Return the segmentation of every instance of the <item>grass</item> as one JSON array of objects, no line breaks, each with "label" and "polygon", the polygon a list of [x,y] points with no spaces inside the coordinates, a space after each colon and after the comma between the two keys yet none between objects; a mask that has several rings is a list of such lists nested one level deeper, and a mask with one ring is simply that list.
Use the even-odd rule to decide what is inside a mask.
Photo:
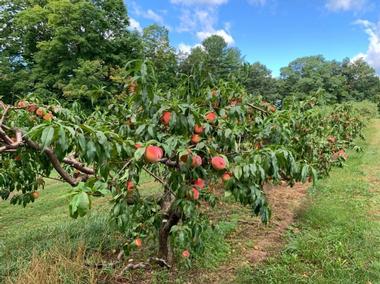
[{"label": "grass", "polygon": [[375,120],[367,131],[368,142],[364,145],[365,151],[361,153],[352,153],[344,169],[334,169],[328,178],[319,183],[312,195],[310,205],[301,213],[297,225],[300,233],[294,234],[289,233],[288,244],[282,253],[270,259],[264,264],[254,268],[246,266],[241,268],[234,283],[380,283],[380,224],[379,220],[380,200],[379,190],[380,182],[380,120]]},{"label": "grass", "polygon": [[[120,248],[120,236],[109,225],[108,212],[111,207],[110,202],[110,197],[98,198],[94,199],[93,208],[87,216],[74,220],[69,217],[68,210],[70,186],[47,179],[45,188],[41,192],[40,198],[33,203],[25,207],[11,205],[6,201],[0,201],[0,282],[19,283],[55,283],[59,282],[70,283],[89,283],[98,276],[96,272],[85,267],[82,262],[86,259],[92,258],[100,263],[102,256]],[[144,175],[141,181],[142,189],[149,189],[150,194],[160,191],[160,185],[152,181],[149,177]],[[52,279],[40,282],[42,275],[50,275]],[[62,281],[54,281],[58,279]]]}]

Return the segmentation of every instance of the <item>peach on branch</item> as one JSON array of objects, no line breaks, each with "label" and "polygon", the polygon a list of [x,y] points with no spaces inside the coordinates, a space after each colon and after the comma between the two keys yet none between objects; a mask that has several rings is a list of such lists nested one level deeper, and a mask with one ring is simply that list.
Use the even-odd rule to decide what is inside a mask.
[{"label": "peach on branch", "polygon": [[29,111],[27,112],[35,113],[38,107],[36,104],[33,103],[29,105],[27,109]]},{"label": "peach on branch", "polygon": [[207,113],[205,117],[206,121],[208,121],[210,123],[214,123],[217,117],[216,113],[214,112],[211,112]]},{"label": "peach on branch", "polygon": [[222,180],[225,182],[229,181],[232,177],[231,173],[227,172],[225,172],[222,176]]},{"label": "peach on branch", "polygon": [[126,183],[126,187],[129,192],[133,191],[134,187],[134,183],[130,180],[129,179]]},{"label": "peach on branch", "polygon": [[149,145],[151,146],[146,147],[145,152],[145,157],[146,161],[153,163],[157,162],[161,160],[163,156],[163,151],[160,147],[156,146]]},{"label": "peach on branch", "polygon": [[50,112],[48,113],[43,116],[43,120],[51,122],[49,121],[52,121],[53,117],[53,116],[51,112]]},{"label": "peach on branch", "polygon": [[17,103],[17,107],[20,108],[26,108],[28,106],[27,102],[22,100],[23,101],[20,101]]},{"label": "peach on branch", "polygon": [[202,134],[204,131],[204,127],[202,125],[196,124],[194,127],[194,133],[197,134]]},{"label": "peach on branch", "polygon": [[202,139],[200,135],[196,134],[194,134],[193,136],[192,134],[191,142],[194,144],[198,144],[201,140]]},{"label": "peach on branch", "polygon": [[199,192],[197,188],[193,187],[192,190],[193,194],[193,198],[194,200],[198,200],[199,198],[200,193]]},{"label": "peach on branch", "polygon": [[36,111],[36,115],[42,118],[42,116],[43,118],[45,114],[45,110],[44,109],[40,107],[40,109],[39,107]]},{"label": "peach on branch", "polygon": [[222,170],[226,169],[227,165],[227,162],[225,158],[220,156],[216,156],[211,159],[211,163],[212,167],[216,170]]},{"label": "peach on branch", "polygon": [[205,181],[203,179],[199,178],[194,181],[194,186],[198,187],[200,189],[204,189],[205,187]]},{"label": "peach on branch", "polygon": [[170,122],[171,118],[171,112],[167,111],[165,111],[162,116],[161,118],[161,122],[166,126],[168,126]]},{"label": "peach on branch", "polygon": [[194,155],[190,158],[192,158],[192,166],[193,168],[200,167],[202,164],[202,158],[198,155]]}]

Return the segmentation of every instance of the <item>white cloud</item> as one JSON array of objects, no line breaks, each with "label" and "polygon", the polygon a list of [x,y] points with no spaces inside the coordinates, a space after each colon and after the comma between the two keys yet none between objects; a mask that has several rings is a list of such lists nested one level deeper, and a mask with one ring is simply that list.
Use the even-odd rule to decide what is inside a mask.
[{"label": "white cloud", "polygon": [[151,9],[145,10],[140,7],[135,1],[130,2],[130,4],[131,7],[134,15],[138,17],[140,17],[151,20],[156,23],[162,25],[164,25],[164,21],[163,17],[156,12]]},{"label": "white cloud", "polygon": [[197,33],[197,35],[198,39],[202,41],[207,38],[213,35],[217,35],[223,38],[228,45],[230,45],[234,44],[234,40],[232,36],[223,29],[219,30],[213,31],[201,31]]},{"label": "white cloud", "polygon": [[138,32],[142,33],[143,30],[139,22],[136,20],[130,17],[129,20],[130,24],[130,28],[133,30],[137,30]]},{"label": "white cloud", "polygon": [[358,11],[362,10],[366,5],[367,4],[367,0],[327,0],[326,7],[328,9],[332,11],[350,11],[348,10]]},{"label": "white cloud", "polygon": [[171,0],[171,3],[174,4],[179,4],[188,6],[197,5],[201,5],[216,6],[220,5],[225,4],[229,1],[227,0]]},{"label": "white cloud", "polygon": [[181,43],[177,46],[179,47],[177,48],[180,53],[186,54],[190,54],[192,47],[191,45],[183,44],[185,43]]},{"label": "white cloud", "polygon": [[144,18],[149,19],[157,23],[162,24],[164,23],[163,17],[157,14],[157,13],[150,9],[148,9],[145,13],[144,11],[143,17],[146,17]]},{"label": "white cloud", "polygon": [[367,50],[366,53],[361,53],[355,56],[352,60],[362,58],[367,61],[369,65],[376,69],[377,73],[380,74],[380,21],[376,24],[373,23],[366,20],[359,20],[355,22],[355,23],[362,26],[367,34],[369,38],[369,45]]}]

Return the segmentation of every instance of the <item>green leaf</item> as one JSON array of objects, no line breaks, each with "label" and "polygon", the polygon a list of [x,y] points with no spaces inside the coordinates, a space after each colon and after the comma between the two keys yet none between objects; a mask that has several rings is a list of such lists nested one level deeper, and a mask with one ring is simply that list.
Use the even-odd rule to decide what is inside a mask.
[{"label": "green leaf", "polygon": [[89,161],[90,162],[92,162],[94,160],[96,153],[97,152],[95,143],[93,141],[89,141],[87,144],[87,147],[86,154]]},{"label": "green leaf", "polygon": [[98,139],[98,143],[102,145],[106,143],[107,142],[107,138],[103,132],[98,131],[97,130],[96,135]]},{"label": "green leaf", "polygon": [[76,194],[72,200],[69,205],[69,212],[71,217],[76,219],[78,216],[82,217],[86,215],[89,210],[90,210],[91,204],[88,194],[82,191],[77,194]]},{"label": "green leaf", "polygon": [[53,126],[48,126],[50,127],[45,128],[43,132],[42,133],[41,138],[42,148],[45,149],[51,145],[54,135],[54,130]]},{"label": "green leaf", "polygon": [[141,159],[145,152],[145,147],[143,147],[138,149],[137,149],[134,154],[134,157],[136,161],[139,161]]}]

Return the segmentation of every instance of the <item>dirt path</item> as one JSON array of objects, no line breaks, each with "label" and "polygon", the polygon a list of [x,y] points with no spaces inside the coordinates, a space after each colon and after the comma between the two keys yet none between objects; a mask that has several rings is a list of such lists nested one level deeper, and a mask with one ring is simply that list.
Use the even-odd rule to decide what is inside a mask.
[{"label": "dirt path", "polygon": [[272,217],[269,224],[265,225],[257,218],[252,217],[247,210],[246,214],[242,214],[237,228],[232,235],[229,236],[228,241],[232,249],[232,253],[227,261],[215,270],[199,271],[190,279],[197,279],[188,283],[231,283],[235,277],[237,269],[245,265],[254,266],[259,264],[278,251],[283,247],[285,240],[284,236],[287,230],[290,229],[297,233],[298,228],[291,228],[297,213],[301,210],[305,203],[306,195],[310,184],[303,184],[297,183],[293,188],[285,185],[281,186],[266,186],[265,190],[272,210]]}]

